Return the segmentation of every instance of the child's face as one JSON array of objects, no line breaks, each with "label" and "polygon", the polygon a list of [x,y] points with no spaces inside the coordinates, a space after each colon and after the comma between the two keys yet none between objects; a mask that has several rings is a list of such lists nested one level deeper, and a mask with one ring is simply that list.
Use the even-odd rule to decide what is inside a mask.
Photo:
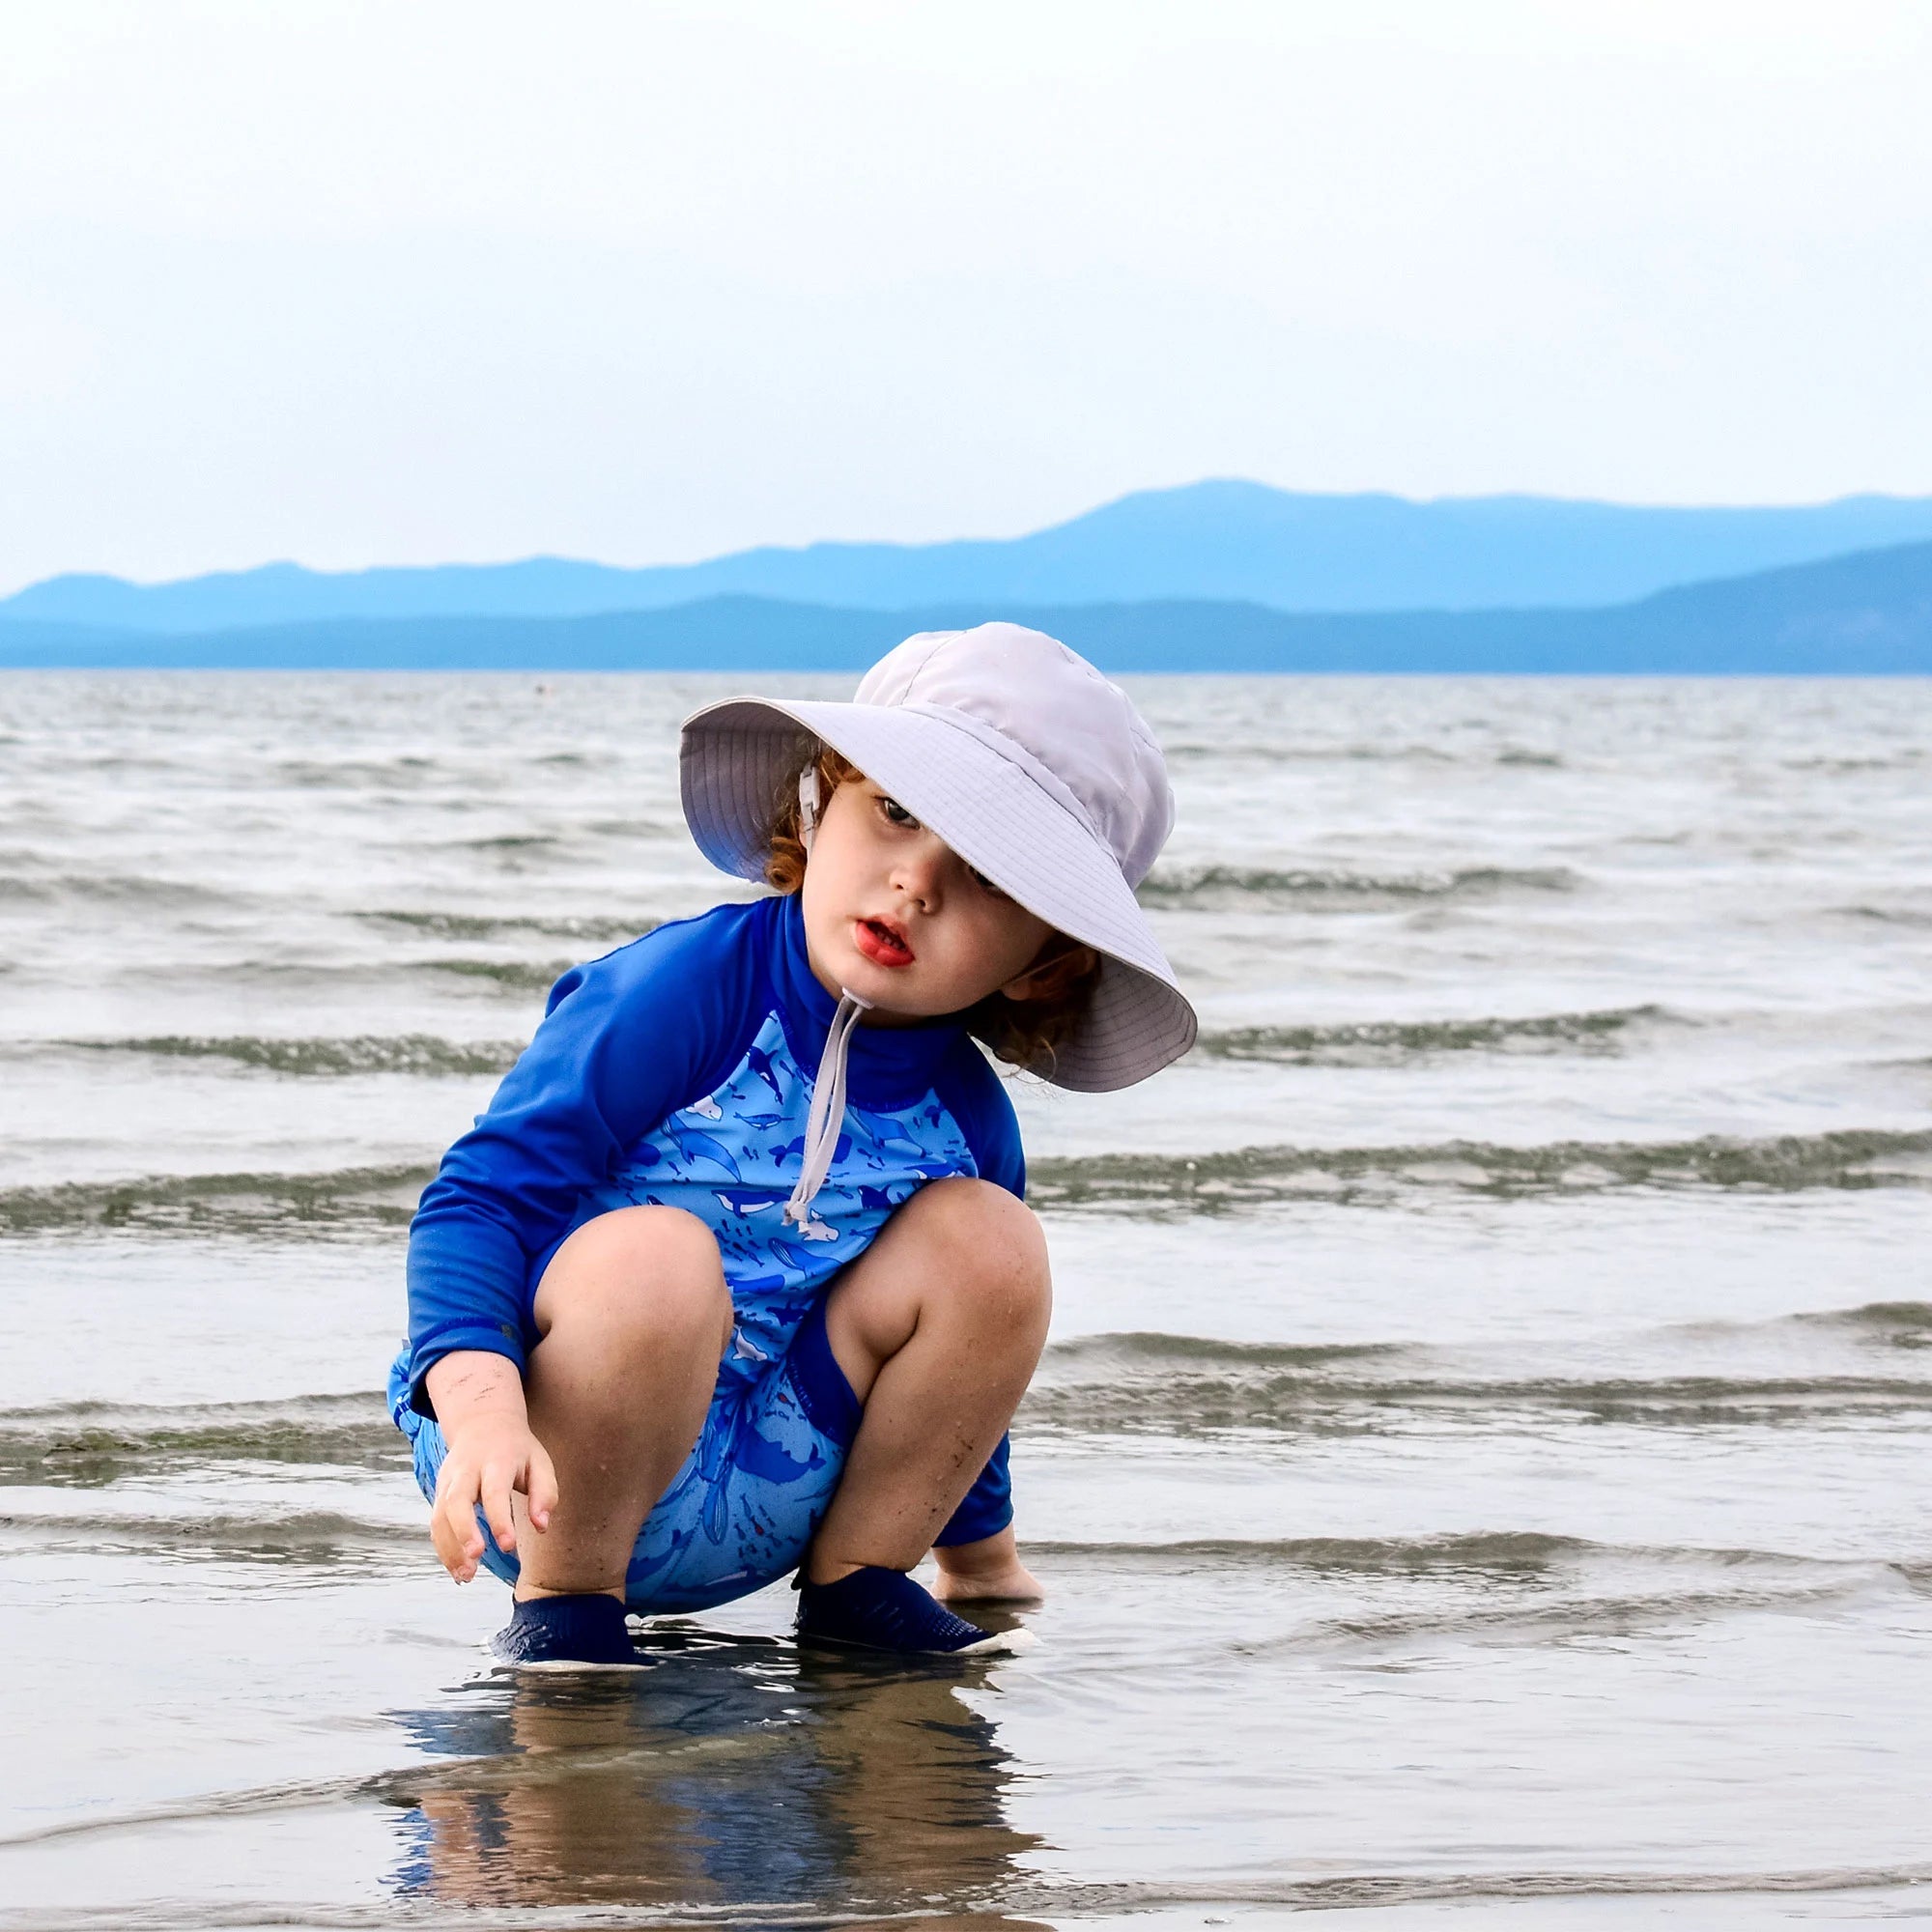
[{"label": "child's face", "polygon": [[985,882],[935,836],[868,780],[858,776],[837,786],[822,811],[801,890],[808,952],[814,975],[831,994],[845,988],[873,1004],[877,1020],[928,1018],[962,1011],[997,989],[1027,998],[1027,971],[1054,929]]}]

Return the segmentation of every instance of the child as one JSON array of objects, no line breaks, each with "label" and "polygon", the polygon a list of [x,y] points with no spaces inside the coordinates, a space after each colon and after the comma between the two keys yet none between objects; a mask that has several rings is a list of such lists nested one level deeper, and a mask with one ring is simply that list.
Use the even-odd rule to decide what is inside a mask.
[{"label": "child", "polygon": [[[733,699],[702,708],[683,727],[682,801],[696,843],[722,869],[776,886],[778,895],[667,925],[559,980],[532,1043],[424,1193],[409,1241],[410,1338],[390,1376],[391,1413],[412,1441],[439,1557],[460,1583],[482,1564],[516,1586],[513,1619],[492,1646],[504,1662],[546,1668],[636,1667],[624,1612],[691,1611],[728,1601],[800,1568],[800,1640],[928,1655],[1004,1647],[945,1604],[1038,1595],[1013,1541],[1004,1434],[1043,1348],[1051,1295],[1042,1233],[1021,1202],[1025,1174],[1011,1104],[976,1043],[1071,1090],[1112,1091],[1153,1073],[1190,1046],[1196,1022],[1133,897],[1173,822],[1160,749],[1125,696],[1064,644],[1008,623],[910,638],[870,670],[851,703]],[[938,1561],[937,1600],[907,1576],[931,1548]]]}]

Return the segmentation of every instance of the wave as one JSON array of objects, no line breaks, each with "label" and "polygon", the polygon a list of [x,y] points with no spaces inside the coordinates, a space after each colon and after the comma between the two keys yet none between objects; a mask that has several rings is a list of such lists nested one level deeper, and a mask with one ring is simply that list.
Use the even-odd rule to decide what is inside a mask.
[{"label": "wave", "polygon": [[558,958],[547,961],[445,955],[413,958],[378,955],[362,959],[322,962],[311,958],[242,957],[212,964],[193,976],[202,983],[239,982],[270,988],[289,1008],[326,988],[367,1000],[375,989],[449,975],[485,983],[485,987],[517,994],[547,993],[563,974],[582,962],[577,958]]},{"label": "wave", "polygon": [[1196,1439],[1230,1435],[1290,1436],[1387,1434],[1413,1425],[1423,1416],[1492,1432],[1501,1423],[1685,1429],[1798,1426],[1932,1417],[1932,1382],[1851,1377],[1737,1378],[1662,1377],[1612,1378],[1317,1380],[1193,1378],[1175,1383],[1101,1387],[1036,1385],[1022,1404],[1021,1421],[1028,1431],[1068,1436],[1112,1434]]},{"label": "wave", "polygon": [[124,1053],[166,1058],[216,1059],[280,1074],[306,1076],[338,1076],[384,1073],[440,1076],[472,1076],[502,1073],[517,1060],[524,1043],[513,1041],[455,1041],[434,1036],[408,1035],[387,1037],[301,1037],[173,1036],[113,1039],[69,1039],[50,1043],[63,1050],[95,1053]]},{"label": "wave", "polygon": [[1027,1539],[1027,1553],[1062,1563],[1108,1568],[1153,1568],[1189,1573],[1288,1569],[1354,1577],[1459,1577],[1547,1582],[1559,1570],[1735,1575],[1762,1581],[1775,1577],[1808,1585],[1868,1581],[1878,1577],[1913,1579],[1914,1566],[1873,1559],[1804,1556],[1756,1548],[1607,1544],[1585,1538],[1542,1532],[1502,1530],[1382,1538],[1193,1539],[1166,1543]]},{"label": "wave", "polygon": [[619,816],[587,821],[581,829],[594,836],[611,838],[645,840],[668,838],[681,841],[688,836],[683,822],[638,816]]},{"label": "wave", "polygon": [[396,1231],[408,1225],[420,1191],[435,1171],[428,1166],[400,1165],[307,1173],[243,1173],[163,1176],[0,1189],[0,1235],[39,1235],[85,1230],[167,1234],[281,1235],[298,1230],[362,1234]]},{"label": "wave", "polygon": [[1413,1345],[1387,1344],[1290,1348],[1140,1333],[1090,1337],[1050,1346],[1019,1413],[1023,1430],[1060,1436],[1124,1435],[1190,1438],[1240,1435],[1300,1436],[1384,1434],[1414,1426],[1418,1419],[1492,1430],[1502,1421],[1532,1427],[1617,1424],[1649,1429],[1752,1428],[1918,1418],[1932,1410],[1932,1379],[1872,1374],[1588,1376],[1471,1374],[1467,1354]]},{"label": "wave", "polygon": [[451,767],[435,758],[406,753],[388,757],[348,756],[333,760],[306,759],[285,759],[271,767],[269,775],[274,783],[303,789],[326,788],[358,789],[368,786],[413,789],[420,786],[426,775],[441,770],[447,774]]},{"label": "wave", "polygon": [[[1159,1331],[1133,1331],[1090,1333],[1049,1343],[1041,1364],[1056,1375],[1071,1378],[1181,1375],[1198,1371],[1326,1373],[1374,1365],[1406,1366],[1437,1359],[1467,1362],[1467,1351],[1413,1342],[1283,1343],[1247,1341]],[[1859,1341],[1889,1347],[1932,1346],[1932,1302],[1882,1301],[1833,1309],[1805,1310],[1754,1321],[1674,1323],[1650,1331],[1667,1343],[1686,1336],[1756,1334],[1794,1327],[1839,1329]]]},{"label": "wave", "polygon": [[1659,1005],[1578,1012],[1463,1020],[1372,1021],[1318,1026],[1266,1026],[1204,1033],[1193,1050],[1200,1057],[1229,1061],[1336,1066],[1390,1065],[1445,1052],[1559,1053],[1608,1054],[1622,1051],[1624,1035],[1637,1027],[1663,1023],[1691,1024]]},{"label": "wave", "polygon": [[[1266,1587],[1265,1573],[1277,1573],[1275,1600],[1290,1616],[1275,1632],[1208,1647],[1209,1659],[1475,1643],[1544,1644],[1637,1632],[1746,1612],[1813,1615],[1826,1606],[1923,1592],[1925,1582],[1906,1565],[1877,1559],[1800,1556],[1765,1549],[1605,1544],[1577,1537],[1517,1531],[1474,1531],[1413,1537],[1256,1540],[1206,1539],[1162,1544],[1028,1542],[1029,1555],[1077,1573],[1153,1573],[1168,1580],[1219,1574],[1255,1577],[1242,1588]],[[1311,1583],[1340,1582],[1344,1613],[1291,1616],[1295,1605],[1320,1612],[1338,1593],[1282,1595],[1293,1571]],[[1423,1584],[1396,1595],[1363,1585]]]},{"label": "wave", "polygon": [[1057,1371],[1097,1372],[1101,1375],[1181,1372],[1201,1366],[1248,1370],[1315,1370],[1338,1364],[1405,1356],[1414,1352],[1412,1345],[1394,1343],[1301,1344],[1253,1343],[1151,1331],[1133,1331],[1082,1336],[1049,1344],[1042,1360]]},{"label": "wave", "polygon": [[[1162,1543],[1026,1540],[1027,1555],[1060,1562],[1109,1567],[1156,1567],[1164,1571],[1234,1571],[1290,1569],[1354,1576],[1408,1576],[1440,1572],[1539,1577],[1561,1564],[1603,1552],[1607,1548],[1579,1538],[1532,1532],[1501,1531],[1390,1539],[1318,1537],[1269,1540],[1198,1539]],[[1749,1560],[1758,1552],[1722,1553]]]},{"label": "wave", "polygon": [[1030,1169],[1029,1198],[1035,1207],[1128,1208],[1157,1214],[1216,1215],[1275,1202],[1309,1199],[1371,1202],[1420,1188],[1509,1197],[1594,1193],[1623,1188],[1698,1188],[1785,1193],[1819,1188],[1858,1190],[1889,1185],[1924,1186],[1932,1177],[1932,1131],[1842,1130],[1821,1134],[1751,1140],[1720,1136],[1667,1143],[1568,1142],[1520,1148],[1474,1142],[1378,1148],[1257,1147],[1190,1156],[1124,1153],[1042,1158]]},{"label": "wave", "polygon": [[432,911],[380,910],[354,914],[356,919],[381,924],[400,926],[442,938],[469,941],[487,941],[526,934],[558,939],[609,944],[624,943],[650,932],[663,922],[652,917],[486,916]]},{"label": "wave", "polygon": [[1863,1304],[1849,1308],[1799,1312],[1753,1321],[1712,1320],[1677,1324],[1667,1332],[1680,1336],[1729,1340],[1794,1330],[1810,1334],[1829,1330],[1854,1345],[1887,1350],[1932,1350],[1932,1303],[1914,1301],[1889,1301]]},{"label": "wave", "polygon": [[74,873],[30,877],[15,873],[0,873],[0,902],[49,903],[75,901],[150,909],[199,909],[235,902],[234,895],[196,882],[142,874],[132,875]]},{"label": "wave", "polygon": [[327,1569],[351,1559],[363,1565],[372,1553],[426,1555],[430,1545],[422,1525],[386,1524],[329,1511],[298,1510],[280,1513],[139,1516],[109,1512],[93,1513],[0,1512],[0,1544],[14,1537],[36,1548],[79,1543],[95,1553],[158,1553],[191,1561],[232,1561]]},{"label": "wave", "polygon": [[1506,1903],[1527,1899],[1802,1894],[1911,1888],[1932,1882],[1932,1861],[1862,1866],[1834,1866],[1740,1871],[1519,1871],[1349,1873],[1300,1878],[1279,1876],[1229,1881],[1187,1879],[1158,1882],[1048,1883],[999,1891],[997,1904],[1011,1914],[1122,1916],[1169,1908],[1236,1905],[1298,1911],[1342,1910],[1463,1900]]},{"label": "wave", "polygon": [[1319,1620],[1274,1636],[1227,1645],[1228,1656],[1248,1660],[1270,1655],[1412,1648],[1435,1641],[1525,1644],[1573,1643],[1580,1638],[1622,1637],[1668,1625],[1706,1624],[1718,1616],[1748,1612],[1812,1615],[1829,1605],[1852,1603],[1898,1581],[1869,1574],[1864,1577],[1799,1585],[1575,1596],[1517,1604],[1487,1604],[1438,1611],[1390,1612]]},{"label": "wave", "polygon": [[1208,739],[1178,737],[1162,746],[1167,764],[1199,762],[1224,769],[1232,763],[1257,761],[1270,765],[1312,763],[1416,763],[1448,766],[1462,762],[1458,754],[1434,744],[1378,740],[1294,744],[1274,740],[1241,740],[1232,735]]},{"label": "wave", "polygon": [[[1819,1894],[1903,1889],[1932,1882],[1932,1862],[1740,1871],[1641,1870],[1366,1871],[1300,1877],[1098,1881],[1034,1879],[882,1899],[859,1915],[848,1893],[823,1899],[804,1893],[738,1908],[703,1900],[550,1906],[534,1913],[518,1906],[435,1905],[411,1908],[403,1923],[440,1932],[532,1932],[532,1928],[608,1928],[610,1932],[662,1932],[666,1926],[814,1927],[844,1923],[936,1924],[934,1907],[956,1909],[958,1923],[996,1932],[1037,1932],[1037,1921],[1138,1915],[1230,1905],[1302,1913],[1463,1901]],[[285,1899],[197,1896],[110,1907],[36,1907],[23,1914],[0,1906],[0,1932],[173,1932],[185,1923],[213,1932],[257,1932],[261,1926],[297,1923],[332,1932],[392,1932],[400,1918],[394,1904],[302,1905],[297,1920]],[[74,1819],[0,1836],[0,1845],[14,1846],[378,1798],[408,1805],[432,1775],[412,1768],[408,1774],[288,1783]],[[548,1764],[552,1777],[567,1772],[571,1758],[559,1751],[487,1762],[497,1780],[508,1780],[511,1767]],[[657,1758],[701,1746],[655,1747]]]},{"label": "wave", "polygon": [[1378,910],[1454,901],[1486,900],[1526,893],[1551,894],[1575,892],[1583,881],[1568,867],[1474,867],[1446,872],[1371,875],[1329,869],[1276,869],[1208,866],[1154,872],[1137,889],[1141,904],[1154,909],[1237,910],[1279,905],[1307,910]]},{"label": "wave", "polygon": [[389,1420],[383,1396],[372,1393],[290,1398],[285,1401],[159,1406],[88,1402],[0,1411],[0,1485],[98,1489],[128,1475],[232,1462],[383,1469],[408,1465],[408,1447]]},{"label": "wave", "polygon": [[318,965],[304,960],[243,959],[213,969],[210,977],[269,980],[271,984],[384,981],[415,980],[427,975],[449,975],[483,981],[509,993],[548,992],[557,980],[581,961],[574,958],[558,958],[547,961],[458,955],[440,955],[416,958],[381,958],[357,963]]},{"label": "wave", "polygon": [[[1409,1189],[1450,1189],[1500,1198],[1600,1192],[1624,1187],[1733,1189],[1763,1192],[1925,1185],[1932,1171],[1932,1132],[1848,1132],[1751,1142],[1717,1138],[1671,1144],[1559,1144],[1521,1149],[1464,1143],[1392,1149],[1257,1148],[1193,1157],[1123,1154],[1042,1159],[1030,1176],[1029,1200],[1052,1210],[1122,1209],[1155,1217],[1219,1215],[1282,1202],[1313,1200],[1376,1204]],[[0,1236],[90,1229],[153,1234],[276,1234],[298,1229],[354,1232],[392,1231],[407,1225],[432,1166],[399,1164],[315,1172],[161,1175],[0,1189]]]},{"label": "wave", "polygon": [[1784,1322],[1810,1327],[1830,1327],[1849,1332],[1859,1339],[1899,1349],[1932,1349],[1932,1303],[1914,1301],[1872,1302],[1844,1310],[1807,1311],[1781,1319]]},{"label": "wave", "polygon": [[454,956],[426,959],[412,963],[420,970],[450,974],[491,981],[506,990],[546,992],[579,962],[569,959],[541,962]]},{"label": "wave", "polygon": [[1900,906],[1872,906],[1861,903],[1831,908],[1834,916],[1917,928],[1932,927],[1932,910]]},{"label": "wave", "polygon": [[568,835],[531,833],[486,836],[441,841],[441,849],[461,851],[513,853],[548,852],[566,842]]},{"label": "wave", "polygon": [[1923,762],[1926,754],[1921,747],[1906,747],[1891,754],[1853,755],[1847,754],[1832,755],[1822,754],[1789,757],[1779,761],[1783,769],[1795,771],[1821,771],[1833,774],[1912,769]]},{"label": "wave", "polygon": [[1257,762],[1271,766],[1317,764],[1418,764],[1434,766],[1496,766],[1563,769],[1567,761],[1558,753],[1511,745],[1492,751],[1483,747],[1463,753],[1432,744],[1374,741],[1287,744],[1279,741],[1229,739],[1208,740],[1179,738],[1164,747],[1167,764],[1205,763],[1221,773],[1241,762]]}]

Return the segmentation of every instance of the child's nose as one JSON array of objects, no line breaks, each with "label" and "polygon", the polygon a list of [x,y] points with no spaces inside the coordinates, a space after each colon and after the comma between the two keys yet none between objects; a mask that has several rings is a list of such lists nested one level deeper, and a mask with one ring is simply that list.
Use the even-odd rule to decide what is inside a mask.
[{"label": "child's nose", "polygon": [[950,855],[943,843],[929,834],[902,852],[894,869],[892,882],[895,888],[928,913],[936,911],[942,897],[945,864]]}]

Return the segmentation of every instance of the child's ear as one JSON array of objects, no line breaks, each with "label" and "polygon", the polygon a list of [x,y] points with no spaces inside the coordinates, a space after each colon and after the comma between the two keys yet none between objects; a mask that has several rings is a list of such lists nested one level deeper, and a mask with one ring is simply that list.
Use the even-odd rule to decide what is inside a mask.
[{"label": "child's ear", "polygon": [[1098,964],[1095,952],[1056,934],[1024,972],[998,989],[1004,997],[1020,1004],[1053,999]]}]

